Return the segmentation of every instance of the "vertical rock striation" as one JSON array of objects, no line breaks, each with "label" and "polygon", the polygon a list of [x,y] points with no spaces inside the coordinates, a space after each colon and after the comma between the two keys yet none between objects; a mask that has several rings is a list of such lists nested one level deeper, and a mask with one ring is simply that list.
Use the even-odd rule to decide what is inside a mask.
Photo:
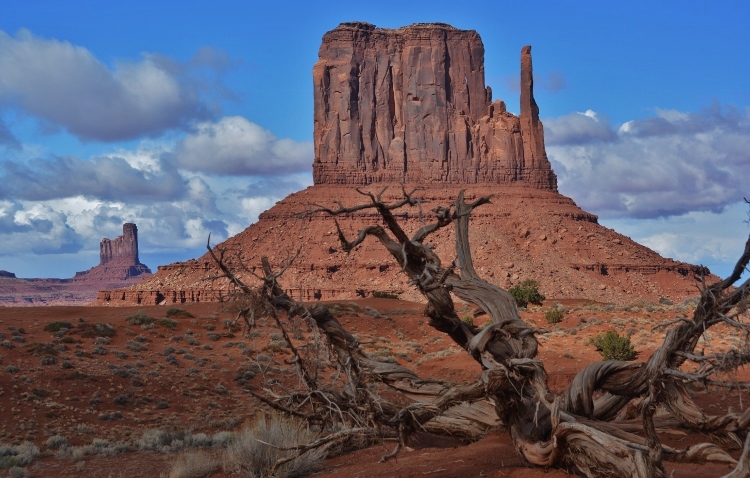
[{"label": "vertical rock striation", "polygon": [[151,274],[151,270],[139,261],[138,232],[136,224],[126,222],[123,226],[123,235],[113,239],[103,238],[100,244],[100,264],[90,270],[76,273],[74,280],[120,281],[138,277],[145,278]]},{"label": "vertical rock striation", "polygon": [[377,28],[369,23],[344,23],[324,35],[317,62],[313,69],[315,112],[315,158],[313,173],[315,184],[361,185],[379,182],[445,183],[457,184],[486,183],[519,184],[552,191],[557,191],[557,180],[544,151],[543,129],[533,95],[530,47],[522,49],[521,117],[508,113],[502,101],[492,102],[491,88],[484,86],[484,47],[478,34],[471,30],[460,30],[445,24],[417,24],[393,30]]},{"label": "vertical rock striation", "polygon": [[126,222],[123,226],[123,235],[111,240],[104,237],[100,243],[100,265],[119,259],[137,264],[139,263],[138,246],[137,228],[136,224]]}]

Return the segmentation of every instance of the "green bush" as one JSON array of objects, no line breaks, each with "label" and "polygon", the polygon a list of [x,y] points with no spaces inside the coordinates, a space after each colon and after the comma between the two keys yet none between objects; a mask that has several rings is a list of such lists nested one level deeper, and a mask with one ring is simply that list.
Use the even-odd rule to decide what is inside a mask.
[{"label": "green bush", "polygon": [[545,317],[546,321],[550,324],[555,324],[561,322],[564,317],[564,313],[561,309],[554,308],[545,312]]},{"label": "green bush", "polygon": [[373,298],[397,299],[399,299],[398,295],[386,292],[378,291],[374,291],[373,294]]},{"label": "green bush", "polygon": [[165,328],[171,329],[175,329],[177,325],[177,321],[165,318],[158,321],[159,325]]},{"label": "green bush", "polygon": [[614,329],[598,335],[590,339],[590,343],[594,345],[601,355],[604,360],[616,360],[627,361],[634,360],[638,354],[631,343],[629,336],[620,336]]},{"label": "green bush", "polygon": [[529,304],[541,305],[546,297],[539,292],[539,284],[536,280],[528,279],[522,282],[522,283],[512,287],[508,291],[513,297],[519,307],[525,307]]},{"label": "green bush", "polygon": [[472,315],[465,315],[462,319],[463,322],[470,326],[474,326],[474,322],[473,317]]},{"label": "green bush", "polygon": [[108,324],[100,323],[83,323],[78,326],[76,330],[81,336],[85,338],[106,337],[111,337],[115,335],[116,331],[114,327]]},{"label": "green bush", "polygon": [[69,329],[73,328],[73,326],[70,322],[57,321],[46,324],[44,328],[45,331],[54,333],[59,331],[64,328]]},{"label": "green bush", "polygon": [[171,308],[166,311],[166,317],[175,317],[194,318],[193,314],[183,309],[177,308]]},{"label": "green bush", "polygon": [[147,325],[152,323],[156,321],[156,319],[147,315],[143,312],[139,312],[139,313],[129,316],[125,318],[126,322],[131,325]]}]

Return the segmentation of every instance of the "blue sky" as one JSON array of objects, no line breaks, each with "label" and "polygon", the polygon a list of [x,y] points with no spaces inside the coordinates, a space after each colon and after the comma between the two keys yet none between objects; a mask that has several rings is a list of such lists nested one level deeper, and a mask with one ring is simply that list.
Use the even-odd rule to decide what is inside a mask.
[{"label": "blue sky", "polygon": [[484,41],[486,82],[511,111],[518,111],[519,52],[523,45],[533,45],[536,97],[545,126],[548,154],[559,177],[560,191],[600,218],[600,222],[676,259],[703,264],[725,275],[741,251],[749,231],[743,197],[750,197],[750,88],[746,87],[750,72],[750,3],[745,1],[691,2],[443,2],[385,1],[371,2],[107,2],[3,2],[0,20],[0,244],[0,267],[23,277],[69,277],[98,263],[99,239],[120,235],[123,221],[139,224],[142,260],[151,267],[202,255],[209,231],[217,241],[239,232],[285,195],[311,184],[313,112],[311,72],[322,35],[342,22],[360,20],[391,29],[416,22],[445,22],[459,28],[477,30]]}]

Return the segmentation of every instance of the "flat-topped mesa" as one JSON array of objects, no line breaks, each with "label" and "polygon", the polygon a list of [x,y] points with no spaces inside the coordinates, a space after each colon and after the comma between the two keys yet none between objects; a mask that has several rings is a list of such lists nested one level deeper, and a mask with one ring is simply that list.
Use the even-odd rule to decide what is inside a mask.
[{"label": "flat-topped mesa", "polygon": [[458,29],[442,23],[417,24],[397,29],[381,29],[367,23],[344,23],[324,35],[317,62],[313,68],[315,115],[315,159],[313,170],[315,184],[361,185],[379,182],[439,183],[462,184],[485,183],[515,184],[556,191],[557,180],[544,150],[543,129],[533,95],[530,47],[523,47],[521,66],[521,117],[508,113],[502,101],[492,102],[491,88],[485,86],[483,44],[476,31]]}]

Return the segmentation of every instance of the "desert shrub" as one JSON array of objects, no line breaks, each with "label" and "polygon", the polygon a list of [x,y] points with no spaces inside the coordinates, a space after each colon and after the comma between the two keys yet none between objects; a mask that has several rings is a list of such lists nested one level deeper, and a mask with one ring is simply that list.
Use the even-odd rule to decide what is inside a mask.
[{"label": "desert shrub", "polygon": [[373,294],[373,298],[395,299],[399,299],[399,297],[397,294],[393,294],[388,292],[378,291],[374,291]]},{"label": "desert shrub", "polygon": [[48,438],[46,442],[46,447],[50,449],[58,449],[63,448],[68,446],[68,439],[63,436],[59,435],[55,435]]},{"label": "desert shrub", "polygon": [[365,307],[364,314],[364,315],[369,316],[376,317],[382,317],[382,314],[378,310],[371,307]]},{"label": "desert shrub", "polygon": [[128,340],[126,344],[126,348],[134,352],[138,352],[148,350],[147,346],[143,345],[139,342],[131,340]]},{"label": "desert shrub", "polygon": [[125,318],[126,322],[131,325],[148,325],[153,323],[157,320],[154,318],[149,316],[143,312],[140,312],[133,315],[129,316]]},{"label": "desert shrub", "polygon": [[226,446],[230,443],[234,436],[233,432],[226,431],[222,431],[214,434],[211,438],[212,445],[213,447],[222,448]]},{"label": "desert shrub", "polygon": [[74,327],[70,322],[57,321],[46,324],[43,330],[52,333],[58,332],[62,329],[70,329]]},{"label": "desert shrub", "polygon": [[183,309],[177,308],[171,308],[166,311],[166,317],[175,317],[194,318],[194,315],[187,311]]},{"label": "desert shrub", "polygon": [[201,478],[209,475],[219,468],[219,460],[208,453],[201,451],[191,451],[180,454],[174,461],[168,476],[170,478]]},{"label": "desert shrub", "polygon": [[135,444],[140,451],[160,451],[166,447],[176,448],[177,442],[181,442],[184,437],[184,433],[172,433],[159,429],[151,429],[144,432],[141,439],[137,440]]},{"label": "desert shrub", "polygon": [[22,468],[15,466],[9,469],[9,473],[8,477],[11,478],[25,478],[29,476],[28,471],[23,468]]},{"label": "desert shrub", "polygon": [[106,337],[111,337],[115,335],[116,331],[114,327],[108,324],[98,323],[91,323],[85,322],[78,325],[79,326],[75,329],[78,334],[85,338]]},{"label": "desert shrub", "polygon": [[469,315],[465,315],[462,319],[463,322],[470,326],[474,326],[474,323],[473,316]]},{"label": "desert shrub", "polygon": [[595,346],[604,360],[618,360],[627,361],[634,360],[638,354],[631,343],[629,336],[621,336],[614,330],[609,331],[598,335],[590,339],[590,343]]},{"label": "desert shrub", "polygon": [[39,448],[29,442],[25,442],[17,446],[0,444],[0,469],[6,469],[16,467],[21,467],[26,466],[32,462],[39,454]]},{"label": "desert shrub", "polygon": [[316,470],[325,456],[323,451],[317,449],[308,451],[279,467],[274,474],[270,473],[274,465],[280,458],[286,457],[293,452],[282,450],[282,448],[291,448],[314,441],[317,435],[301,420],[274,415],[260,417],[252,426],[246,427],[238,433],[237,437],[227,448],[224,454],[224,465],[227,472],[245,472],[244,476],[255,478],[270,476],[283,477],[296,477],[309,475]]},{"label": "desert shrub", "polygon": [[51,344],[45,343],[34,342],[28,344],[24,346],[27,352],[37,357],[42,356],[55,356],[59,354],[55,347]]},{"label": "desert shrub", "polygon": [[539,290],[539,283],[536,281],[531,279],[527,279],[509,289],[508,291],[513,297],[519,307],[526,307],[528,304],[541,305],[546,298]]},{"label": "desert shrub", "polygon": [[57,361],[54,357],[50,356],[45,356],[47,357],[42,357],[40,360],[40,364],[44,366],[51,365],[53,365],[57,363]]},{"label": "desert shrub", "polygon": [[186,442],[189,446],[199,448],[206,447],[210,447],[212,443],[211,438],[204,433],[196,433],[198,434],[193,434],[186,437]]},{"label": "desert shrub", "polygon": [[9,365],[4,368],[6,373],[18,373],[20,369],[17,366],[13,365]]},{"label": "desert shrub", "polygon": [[175,329],[178,323],[177,321],[164,318],[166,319],[161,319],[158,321],[158,325],[171,330]]},{"label": "desert shrub", "polygon": [[546,321],[550,324],[555,324],[561,322],[564,316],[564,312],[556,307],[545,312],[545,317]]}]

